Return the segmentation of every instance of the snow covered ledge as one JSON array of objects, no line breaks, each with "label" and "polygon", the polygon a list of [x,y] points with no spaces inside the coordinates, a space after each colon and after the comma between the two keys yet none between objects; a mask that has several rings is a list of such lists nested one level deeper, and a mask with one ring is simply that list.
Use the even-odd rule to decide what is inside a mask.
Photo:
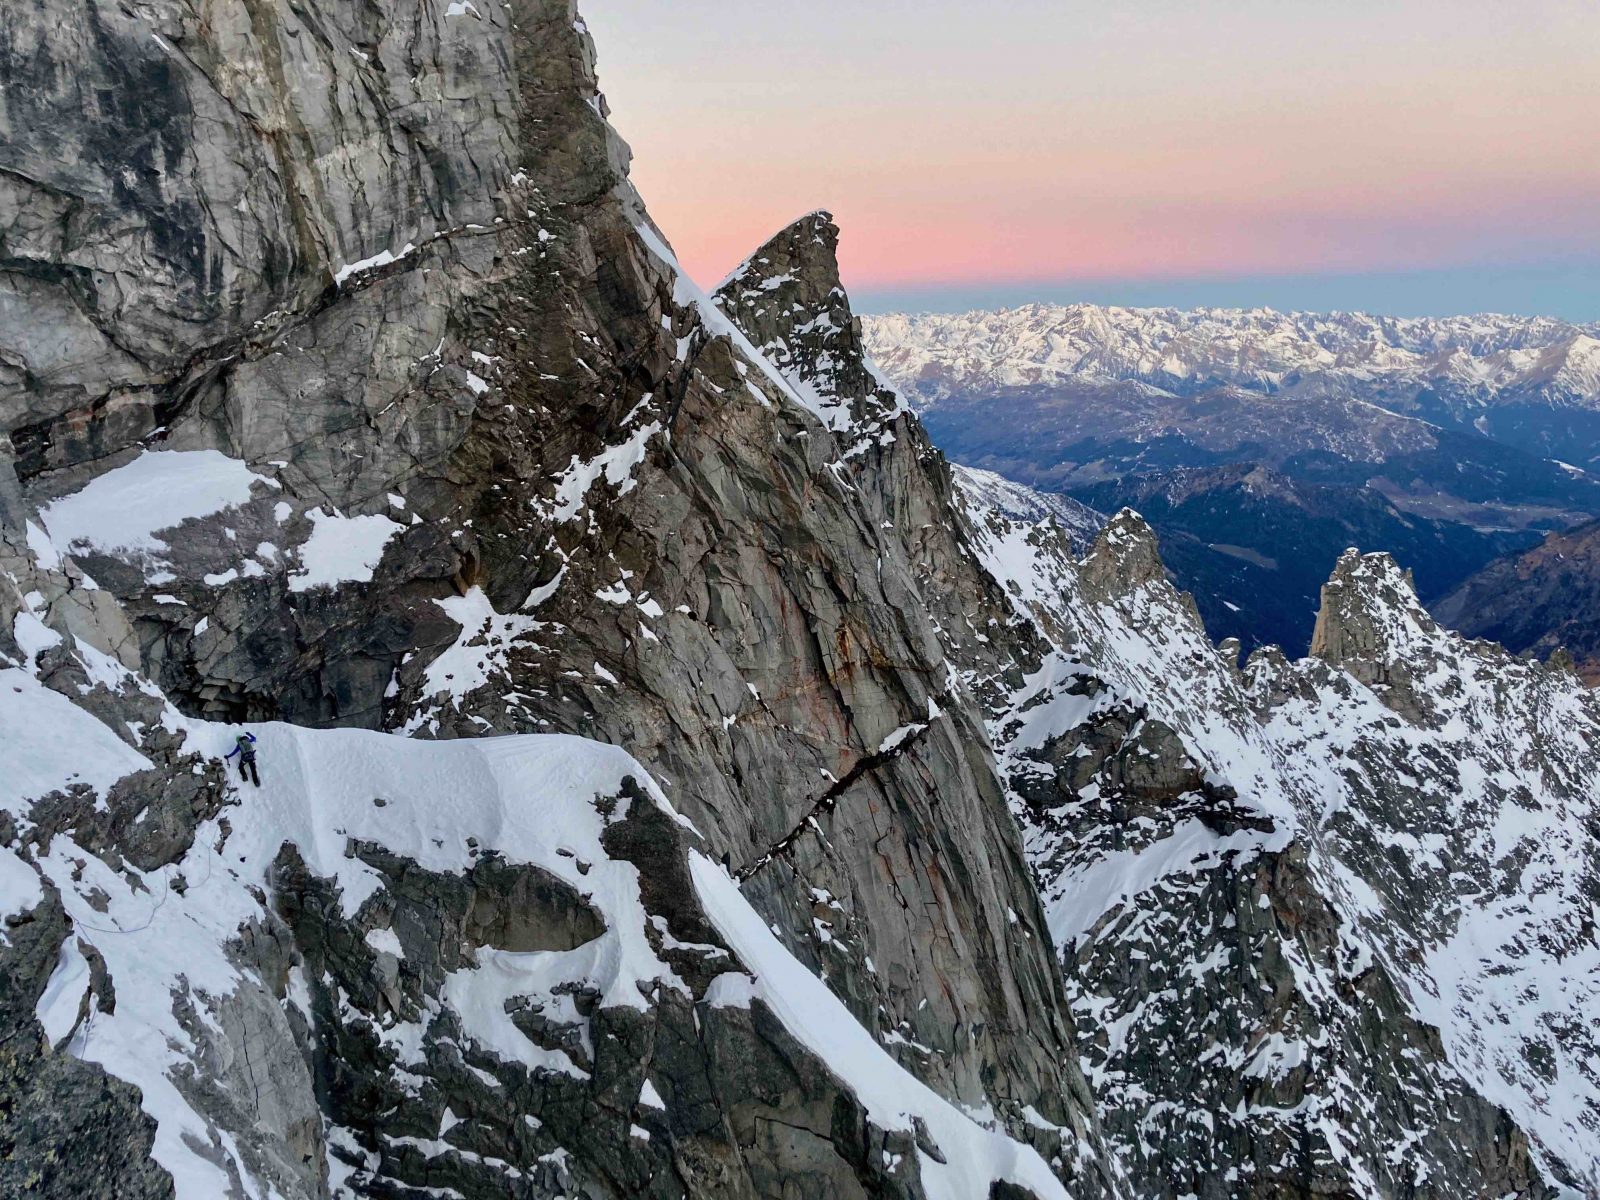
[{"label": "snow covered ledge", "polygon": [[[541,1088],[588,1087],[597,1034],[567,1051],[535,1040],[515,1016],[529,1007],[576,1026],[585,1021],[573,998],[593,995],[600,1010],[636,1011],[644,1019],[666,994],[718,1011],[760,1004],[856,1098],[873,1127],[903,1135],[904,1151],[873,1165],[934,1200],[984,1197],[1002,1180],[1045,1200],[1068,1195],[1036,1151],[976,1122],[899,1067],[824,984],[785,951],[722,868],[698,851],[671,850],[713,933],[730,949],[680,943],[644,901],[649,877],[610,837],[642,803],[683,831],[664,844],[686,847],[698,836],[624,750],[578,737],[547,735],[430,742],[358,730],[316,730],[266,722],[256,727],[263,785],[196,828],[192,846],[168,866],[150,871],[112,865],[63,832],[35,853],[22,840],[0,850],[0,881],[13,911],[37,904],[46,880],[57,889],[73,926],[36,1011],[51,1044],[140,1088],[142,1109],[156,1122],[152,1157],[171,1173],[181,1200],[229,1194],[239,1178],[263,1196],[278,1190],[259,1167],[281,1134],[258,1122],[237,1127],[204,1102],[193,1081],[239,1055],[229,1032],[248,1008],[253,1048],[294,1045],[290,1009],[312,1029],[327,1021],[364,1023],[393,1060],[389,1085],[423,1089],[456,1044],[503,1079],[543,1080]],[[373,863],[388,858],[440,878],[466,877],[485,859],[539,869],[599,913],[605,928],[566,949],[469,948],[415,1016],[367,1014],[340,985],[335,1015],[309,1001],[330,984],[291,967],[287,995],[276,997],[261,967],[240,955],[242,932],[274,927],[286,851],[337,900],[323,918],[357,933],[380,974],[427,951],[414,930],[390,923],[392,878]],[[13,698],[53,703],[54,721],[3,723],[7,760],[27,767],[2,788],[4,806],[26,831],[35,800],[77,779],[102,792],[148,763],[81,707],[41,688],[26,670],[9,670]],[[337,1123],[326,1130],[326,1169],[336,1194],[359,1194],[389,1166]],[[184,719],[168,709],[168,721],[192,751],[214,758],[230,746],[239,728]],[[437,1135],[409,1147],[428,1156],[475,1162],[450,1134],[461,1119],[446,1110]],[[648,1151],[651,1123],[673,1098],[644,1081],[632,1136]],[[677,955],[686,949],[703,955],[705,972],[691,985]],[[96,964],[117,996],[113,1011],[101,1003]],[[228,1088],[226,1073],[205,1086]],[[314,1114],[308,1083],[301,1103]]]}]

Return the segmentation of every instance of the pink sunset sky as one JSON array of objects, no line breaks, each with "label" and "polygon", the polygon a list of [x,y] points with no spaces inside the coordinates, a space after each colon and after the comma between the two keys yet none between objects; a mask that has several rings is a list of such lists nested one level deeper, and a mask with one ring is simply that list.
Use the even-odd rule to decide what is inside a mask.
[{"label": "pink sunset sky", "polygon": [[1122,3],[768,2],[752,0],[585,0],[614,122],[636,151],[634,175],[655,216],[698,281],[714,283],[767,235],[803,211],[826,206],[840,220],[846,281],[855,291],[879,291],[1175,281],[1552,268],[1600,265],[1600,4],[1593,0],[1322,0],[1128,0]]}]

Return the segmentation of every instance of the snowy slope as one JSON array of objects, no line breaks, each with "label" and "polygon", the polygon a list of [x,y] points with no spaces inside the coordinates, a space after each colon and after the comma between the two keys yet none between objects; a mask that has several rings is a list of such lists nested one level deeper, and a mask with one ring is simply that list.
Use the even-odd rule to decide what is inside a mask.
[{"label": "snowy slope", "polygon": [[[1600,1107],[1592,1010],[1600,991],[1592,899],[1600,874],[1594,826],[1600,794],[1600,704],[1572,673],[1528,663],[1439,629],[1420,607],[1408,580],[1386,557],[1348,555],[1327,587],[1314,658],[1291,664],[1273,651],[1255,655],[1242,675],[1160,573],[1152,535],[1132,514],[1120,514],[1081,563],[1062,552],[1064,539],[991,510],[972,513],[984,561],[1057,649],[994,713],[991,729],[1041,885],[1102,1113],[1136,1181],[1218,1172],[1246,1180],[1293,1168],[1314,1145],[1363,1196],[1427,1184],[1450,1196],[1529,1186],[1529,1162],[1579,1195],[1600,1188]],[[1508,1127],[1504,1161],[1491,1172],[1472,1156],[1473,1121],[1493,1120],[1499,1107],[1534,1141],[1530,1160]]]},{"label": "snowy slope", "polygon": [[[153,1159],[171,1172],[180,1200],[208,1200],[241,1185],[249,1195],[292,1194],[255,1144],[205,1097],[230,1081],[217,1060],[241,1011],[253,1011],[258,1053],[278,1039],[313,1053],[305,1027],[324,1021],[299,961],[277,979],[239,946],[282,920],[286,879],[302,870],[325,883],[341,920],[363,929],[371,970],[404,973],[422,947],[396,910],[397,860],[411,873],[464,878],[486,863],[532,868],[572,890],[599,918],[599,933],[565,950],[478,945],[434,982],[422,1007],[366,1017],[347,996],[339,1011],[371,1029],[394,1085],[426,1104],[447,1046],[492,1064],[499,1078],[587,1080],[595,1068],[591,1007],[650,1012],[668,991],[720,1011],[760,1001],[858,1096],[878,1129],[907,1134],[906,1150],[883,1169],[916,1178],[932,1200],[983,1195],[997,1179],[1024,1185],[1040,1199],[1067,1195],[1039,1155],[958,1110],[900,1069],[821,982],[784,950],[723,870],[696,850],[688,863],[704,912],[730,949],[698,947],[717,969],[698,994],[665,956],[688,950],[642,902],[640,867],[613,855],[613,833],[634,818],[630,805],[653,806],[694,836],[638,764],[619,748],[571,736],[541,735],[432,743],[367,731],[313,730],[276,723],[256,724],[263,786],[230,790],[235,801],[194,826],[185,852],[147,871],[76,835],[39,829],[40,799],[77,785],[91,805],[150,762],[88,710],[40,682],[32,668],[0,668],[0,756],[8,765],[0,803],[21,838],[0,849],[0,909],[13,918],[42,904],[46,886],[59,892],[72,931],[36,1007],[48,1042],[137,1086],[154,1128]],[[361,1148],[367,1140],[333,1124],[321,1140],[336,1195],[365,1195],[386,1176],[387,1154]],[[161,724],[182,746],[178,764],[199,775],[231,745],[240,727],[190,720],[163,704]],[[98,655],[55,638],[56,648],[77,654],[102,703],[117,689],[160,703],[152,688]],[[431,1159],[471,1159],[450,1131],[462,1120],[447,1109],[438,1136],[410,1146]],[[565,1047],[540,1040],[517,1016],[530,1007],[578,1031]],[[517,1167],[502,1161],[505,1179],[523,1178]]]},{"label": "snowy slope", "polygon": [[1086,550],[1107,519],[1103,514],[1067,496],[1037,491],[1014,482],[999,474],[957,464],[952,466],[952,475],[969,508],[976,512],[996,514],[1018,527],[1034,526],[1048,519],[1065,532],[1080,551]]}]

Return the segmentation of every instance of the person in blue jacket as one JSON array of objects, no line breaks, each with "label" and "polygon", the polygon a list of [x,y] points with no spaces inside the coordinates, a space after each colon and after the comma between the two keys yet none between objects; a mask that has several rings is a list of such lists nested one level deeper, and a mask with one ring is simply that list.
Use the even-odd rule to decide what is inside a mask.
[{"label": "person in blue jacket", "polygon": [[235,748],[225,756],[225,760],[239,756],[239,771],[241,780],[248,778],[256,787],[260,788],[260,780],[256,762],[256,736],[247,732],[237,736]]}]

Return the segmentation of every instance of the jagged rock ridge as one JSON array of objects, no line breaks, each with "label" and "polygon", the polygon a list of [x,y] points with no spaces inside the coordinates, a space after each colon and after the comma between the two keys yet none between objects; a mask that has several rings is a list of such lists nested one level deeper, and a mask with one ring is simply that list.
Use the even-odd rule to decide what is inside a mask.
[{"label": "jagged rock ridge", "polygon": [[[795,301],[825,305],[803,323],[841,357],[831,374],[774,363],[680,272],[623,175],[627,153],[605,123],[586,33],[568,4],[524,0],[507,8],[243,10],[220,19],[95,5],[53,26],[11,13],[6,50],[31,99],[70,110],[57,154],[7,132],[18,235],[7,243],[6,280],[39,314],[78,305],[99,322],[52,343],[45,319],[6,322],[6,572],[0,640],[16,695],[48,707],[104,761],[77,780],[30,720],[34,769],[6,799],[10,916],[45,936],[14,969],[16,1034],[33,1047],[5,1099],[19,1113],[36,1079],[94,1062],[120,1108],[76,1149],[108,1193],[201,1195],[268,1186],[285,1195],[378,1194],[438,1186],[466,1195],[772,1194],[799,1183],[827,1194],[979,1195],[998,1179],[1043,1195],[1110,1194],[1119,1184],[1100,1151],[1038,905],[971,698],[951,688],[935,627],[1001,595],[936,523],[950,507],[951,482],[913,421],[865,369],[829,244],[802,261]],[[591,749],[553,770],[530,743],[515,787],[446,747],[386,750],[386,735],[310,728],[362,726],[436,739],[564,733],[629,747],[638,769],[599,771]],[[768,980],[797,961],[827,980],[872,1049],[809,1044]],[[11,1167],[48,1193],[95,1194],[58,1162],[57,1125],[82,1114],[44,1104]],[[232,720],[260,727],[268,786],[233,810],[215,763]],[[163,158],[156,189],[101,187],[110,130]],[[88,80],[110,95],[132,77],[160,82],[162,105],[134,115],[80,102]],[[702,862],[725,859],[746,881],[718,927]],[[567,841],[536,851],[494,806],[539,811]],[[414,840],[431,803],[464,814],[443,838]],[[195,942],[193,971],[130,950]],[[925,600],[935,569],[960,585]],[[150,343],[135,365],[106,348]],[[915,1091],[916,1076],[966,1108]]]},{"label": "jagged rock ridge", "polygon": [[1600,768],[1596,698],[1568,669],[1530,664],[1441,630],[1418,604],[1409,577],[1384,556],[1346,555],[1325,588],[1312,658],[1292,664],[1274,650],[1257,653],[1240,673],[1237,644],[1212,647],[1191,604],[1162,577],[1148,526],[1124,512],[1081,564],[1060,553],[1050,522],[1005,529],[1007,553],[980,547],[1019,605],[1047,622],[1059,651],[990,720],[1064,965],[1085,1060],[1107,1132],[1142,1195],[1307,1194],[1332,1185],[1355,1195],[1591,1194],[1595,1186],[1593,1032],[1582,1030],[1599,954],[1588,914],[1600,860],[1592,829]]}]

